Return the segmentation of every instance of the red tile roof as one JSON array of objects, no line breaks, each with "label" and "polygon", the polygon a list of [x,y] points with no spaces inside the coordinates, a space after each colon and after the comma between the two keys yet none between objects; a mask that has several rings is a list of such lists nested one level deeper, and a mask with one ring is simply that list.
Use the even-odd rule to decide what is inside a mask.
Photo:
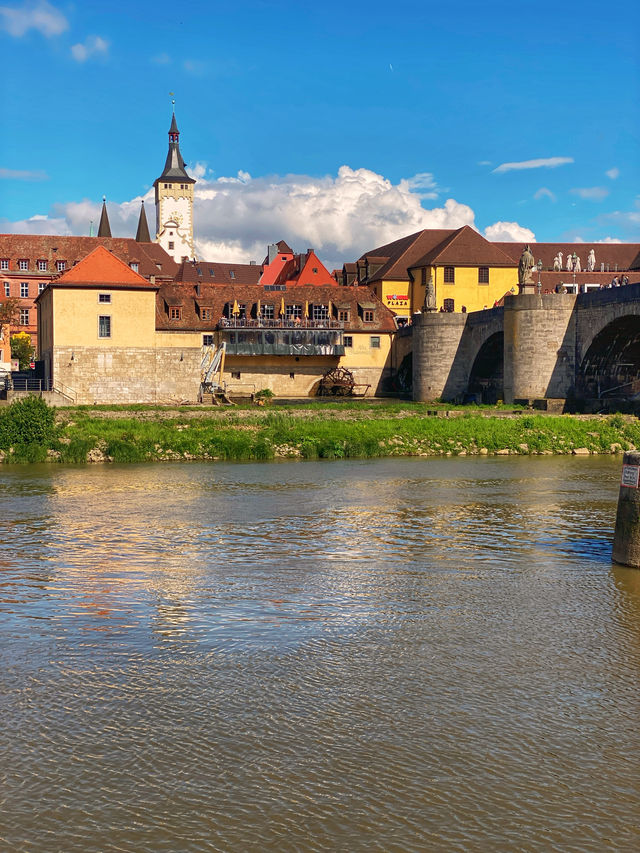
[{"label": "red tile roof", "polygon": [[498,246],[485,238],[469,226],[463,226],[446,238],[417,261],[413,266],[439,265],[448,264],[458,266],[470,265],[474,266],[513,267],[514,263],[513,259]]},{"label": "red tile roof", "polygon": [[442,230],[427,229],[407,236],[388,244],[371,250],[363,254],[358,260],[362,261],[370,256],[377,259],[384,258],[389,259],[373,275],[369,282],[388,280],[408,281],[408,269],[420,259],[454,233],[451,229]]},{"label": "red tile roof", "polygon": [[99,246],[74,266],[52,282],[51,286],[56,288],[61,287],[74,286],[83,287],[96,285],[123,288],[134,288],[155,289],[155,285],[150,284],[150,282],[109,251],[103,246]]},{"label": "red tile roof", "polygon": [[[165,279],[173,279],[177,270],[177,264],[158,243],[139,243],[129,238],[106,238],[50,235],[34,235],[0,234],[0,258],[10,260],[10,271],[18,271],[18,260],[29,260],[29,272],[43,278],[57,274],[56,261],[65,261],[68,269],[85,257],[98,246],[103,246],[111,251],[125,263],[138,263],[140,274],[146,277],[153,276]],[[36,269],[37,260],[47,261],[47,271],[43,272]]]},{"label": "red tile roof", "polygon": [[[247,305],[247,314],[257,312],[257,303],[274,305],[274,317],[279,319],[282,305],[300,304],[304,310],[305,304],[332,304],[335,320],[339,308],[350,310],[350,321],[344,323],[345,331],[361,330],[390,332],[395,330],[394,314],[366,287],[339,288],[334,285],[296,285],[285,290],[274,291],[261,285],[229,285],[217,286],[201,283],[197,294],[195,288],[184,283],[165,283],[160,286],[156,301],[156,326],[159,330],[212,331],[220,322],[226,304],[238,303]],[[180,319],[170,320],[168,308],[180,305],[183,309]],[[374,309],[374,322],[365,324],[362,308]],[[202,319],[201,308],[211,309],[211,319]]]},{"label": "red tile roof", "polygon": [[184,261],[179,265],[174,281],[196,284],[200,283],[213,284],[234,284],[241,285],[258,283],[262,270],[261,266],[254,264],[246,264],[231,262],[226,263],[203,261]]}]

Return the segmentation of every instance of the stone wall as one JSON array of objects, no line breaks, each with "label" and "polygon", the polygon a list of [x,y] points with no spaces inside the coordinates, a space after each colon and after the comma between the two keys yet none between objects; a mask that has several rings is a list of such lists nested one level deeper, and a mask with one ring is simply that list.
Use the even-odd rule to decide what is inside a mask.
[{"label": "stone wall", "polygon": [[53,370],[54,384],[62,383],[74,392],[77,404],[110,403],[167,403],[179,401],[197,402],[200,383],[201,352],[199,348],[127,348],[108,350],[89,347],[56,348],[53,353]]},{"label": "stone wall", "polygon": [[504,400],[509,403],[519,399],[565,398],[572,393],[575,382],[575,305],[577,296],[570,294],[521,294],[505,297],[504,320]]}]

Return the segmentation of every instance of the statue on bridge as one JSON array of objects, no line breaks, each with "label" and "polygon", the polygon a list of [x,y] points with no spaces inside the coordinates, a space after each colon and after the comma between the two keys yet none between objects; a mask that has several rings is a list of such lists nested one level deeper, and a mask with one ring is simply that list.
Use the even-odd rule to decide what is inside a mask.
[{"label": "statue on bridge", "polygon": [[577,273],[581,272],[581,263],[580,258],[577,254],[575,258],[574,268],[573,272]]},{"label": "statue on bridge", "polygon": [[523,251],[519,262],[518,271],[518,282],[522,291],[522,285],[533,284],[533,270],[535,263],[534,257],[530,250],[529,244],[527,244]]},{"label": "statue on bridge", "polygon": [[563,254],[562,252],[558,252],[554,259],[553,268],[554,272],[558,272],[562,271],[562,262]]},{"label": "statue on bridge", "polygon": [[433,312],[437,311],[436,295],[435,291],[435,287],[432,276],[427,283],[425,293],[425,297],[423,305],[423,312]]}]

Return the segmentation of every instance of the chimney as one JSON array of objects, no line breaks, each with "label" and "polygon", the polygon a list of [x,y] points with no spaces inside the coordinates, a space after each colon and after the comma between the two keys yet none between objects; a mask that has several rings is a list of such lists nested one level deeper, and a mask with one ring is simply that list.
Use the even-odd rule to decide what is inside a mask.
[{"label": "chimney", "polygon": [[270,265],[277,256],[278,252],[277,244],[273,243],[274,244],[269,244],[268,249],[268,265]]},{"label": "chimney", "polygon": [[251,266],[253,266],[257,265],[257,262],[255,260],[251,260],[250,263]]}]

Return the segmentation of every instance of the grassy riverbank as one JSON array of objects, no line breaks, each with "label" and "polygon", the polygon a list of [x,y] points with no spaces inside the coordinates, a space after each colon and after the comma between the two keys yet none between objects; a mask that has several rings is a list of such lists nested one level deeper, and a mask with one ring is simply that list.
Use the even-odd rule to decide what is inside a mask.
[{"label": "grassy riverbank", "polygon": [[[266,460],[278,458],[333,458],[401,456],[571,454],[614,453],[640,446],[640,420],[629,416],[551,416],[472,407],[454,411],[408,402],[358,401],[336,404],[304,404],[270,408],[238,407],[221,409],[128,407],[82,407],[58,410],[55,416],[43,413],[50,422],[50,431],[29,431],[25,442],[1,424],[13,407],[4,411],[0,419],[0,458],[7,462],[134,462],[191,459],[216,460]],[[17,418],[18,428],[26,418]]]}]

